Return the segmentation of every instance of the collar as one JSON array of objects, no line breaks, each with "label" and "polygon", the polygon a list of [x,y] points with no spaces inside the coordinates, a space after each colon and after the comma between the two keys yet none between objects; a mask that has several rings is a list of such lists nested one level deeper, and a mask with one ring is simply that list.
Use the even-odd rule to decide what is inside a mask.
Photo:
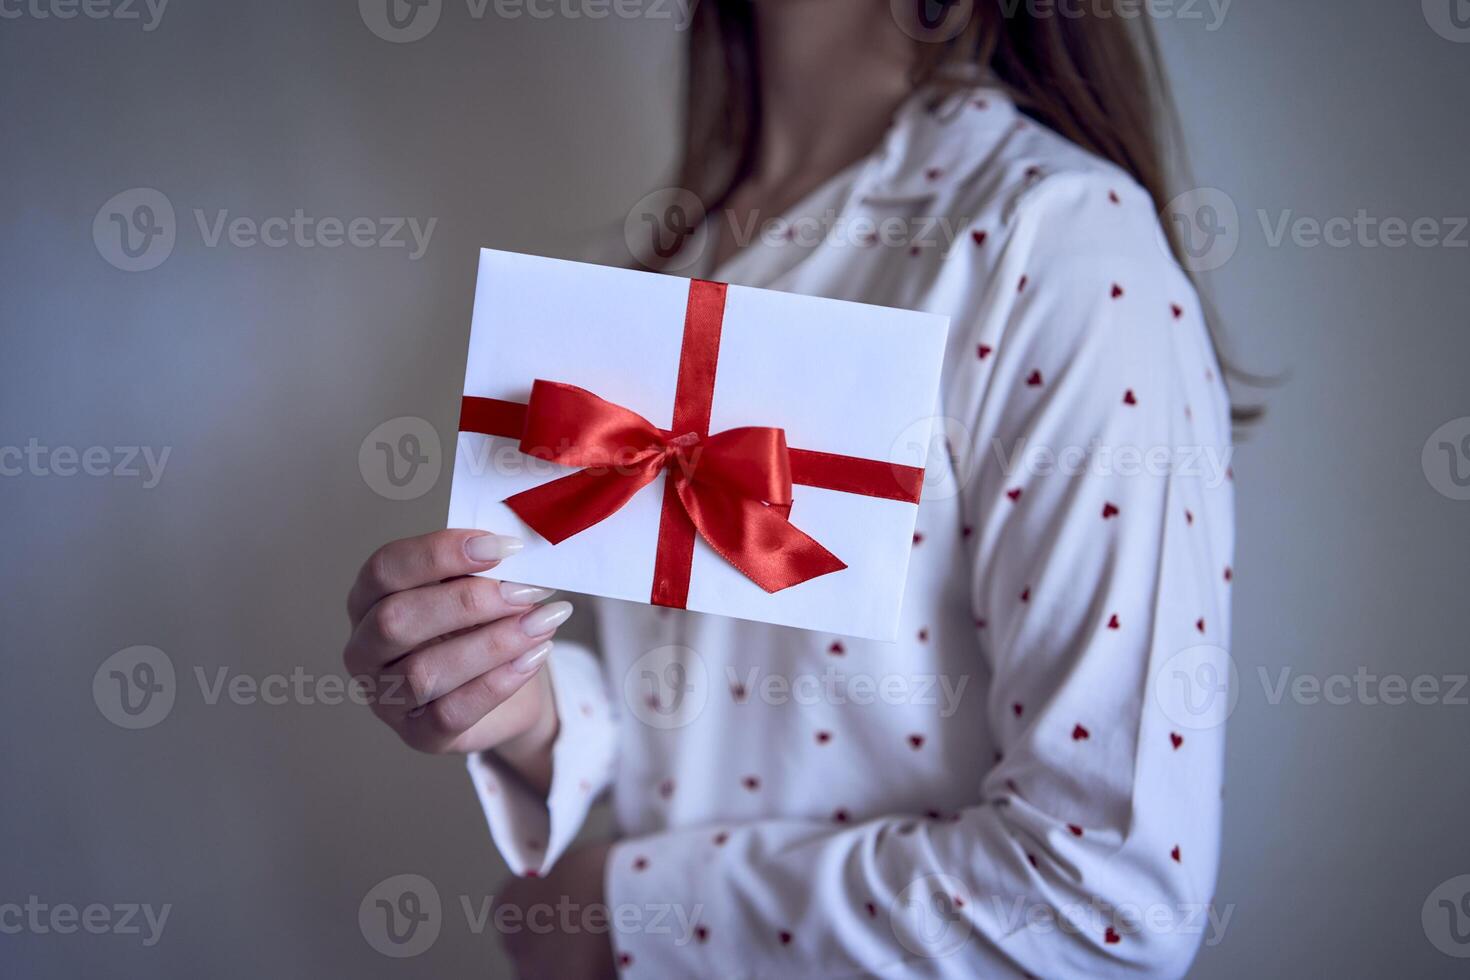
[{"label": "collar", "polygon": [[999,87],[980,78],[965,78],[959,83],[921,88],[900,107],[886,136],[863,169],[855,189],[857,199],[866,203],[905,203],[934,197],[964,182],[977,173],[1021,117],[1012,101]]}]

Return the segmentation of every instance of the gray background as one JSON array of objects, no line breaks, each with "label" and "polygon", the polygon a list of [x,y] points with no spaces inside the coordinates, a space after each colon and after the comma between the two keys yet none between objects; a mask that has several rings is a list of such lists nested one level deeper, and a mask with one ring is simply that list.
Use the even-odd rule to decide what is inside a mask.
[{"label": "gray background", "polygon": [[[0,445],[171,447],[163,479],[25,474],[0,478],[6,557],[0,587],[6,679],[0,690],[0,901],[172,903],[162,941],[149,949],[131,935],[0,935],[0,972],[10,976],[437,976],[479,973],[498,960],[493,937],[468,928],[457,897],[490,895],[503,874],[458,761],[416,756],[357,705],[209,703],[193,672],[334,674],[345,629],[341,598],[357,564],[377,542],[441,525],[449,481],[406,503],[375,494],[358,467],[359,444],[380,421],[417,415],[452,433],[478,245],[566,255],[619,226],[631,205],[669,174],[681,38],[668,18],[472,18],[463,0],[446,2],[437,28],[417,43],[391,44],[369,32],[353,3],[176,1],[153,30],[126,19],[0,18],[0,352]],[[1198,185],[1220,188],[1239,206],[1238,253],[1208,279],[1246,365],[1291,375],[1267,400],[1271,415],[1235,456],[1240,525],[1234,612],[1241,699],[1231,721],[1225,852],[1217,902],[1233,914],[1223,942],[1201,952],[1195,976],[1449,974],[1465,964],[1437,952],[1420,920],[1423,902],[1442,881],[1470,871],[1465,758],[1468,706],[1273,702],[1259,673],[1461,675],[1467,670],[1465,590],[1470,581],[1470,504],[1435,492],[1420,455],[1435,428],[1470,414],[1470,250],[1271,245],[1257,215],[1438,218],[1470,215],[1466,93],[1470,91],[1470,46],[1436,34],[1418,3],[1368,0],[1241,1],[1219,27],[1175,17],[1159,23],[1186,120]],[[314,216],[438,218],[426,256],[411,262],[403,248],[206,247],[192,213],[288,217],[297,207]],[[400,872],[426,875],[446,902],[442,935],[425,955],[400,961],[375,953],[357,926],[358,904],[376,882]],[[105,262],[91,236],[94,215],[115,193],[157,187],[177,208],[177,246],[159,268],[128,274]],[[134,732],[112,725],[93,698],[93,675],[110,654],[138,643],[162,648],[177,670],[177,703],[162,723]]]}]

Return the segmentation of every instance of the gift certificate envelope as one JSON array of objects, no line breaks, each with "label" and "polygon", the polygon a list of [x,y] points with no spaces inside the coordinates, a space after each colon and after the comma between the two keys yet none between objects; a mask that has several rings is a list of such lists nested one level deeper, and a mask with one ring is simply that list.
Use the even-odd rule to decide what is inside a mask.
[{"label": "gift certificate envelope", "polygon": [[521,583],[885,641],[895,638],[931,434],[948,321],[942,316],[498,251],[481,250],[448,524],[520,536],[527,546],[494,573]]}]

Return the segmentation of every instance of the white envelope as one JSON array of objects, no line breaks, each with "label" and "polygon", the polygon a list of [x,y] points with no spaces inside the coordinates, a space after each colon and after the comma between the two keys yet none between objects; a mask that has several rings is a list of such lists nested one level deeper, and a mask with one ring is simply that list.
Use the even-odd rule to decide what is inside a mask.
[{"label": "white envelope", "polygon": [[[744,426],[780,427],[789,447],[921,469],[927,464],[948,320],[942,316],[731,285],[726,293],[708,432]],[[689,279],[486,249],[481,254],[463,395],[525,404],[537,379],[575,385],[639,414],[661,429],[670,429],[690,290]],[[882,641],[895,639],[916,519],[917,503],[796,484],[789,521],[847,564],[845,568],[772,593],[747,578],[699,538],[690,564],[686,609]],[[527,546],[493,573],[518,582],[645,603],[650,602],[666,475],[661,474],[612,516],[552,546],[504,504],[506,498],[576,471],[520,453],[514,438],[463,431],[459,434],[447,525],[519,535]]]}]

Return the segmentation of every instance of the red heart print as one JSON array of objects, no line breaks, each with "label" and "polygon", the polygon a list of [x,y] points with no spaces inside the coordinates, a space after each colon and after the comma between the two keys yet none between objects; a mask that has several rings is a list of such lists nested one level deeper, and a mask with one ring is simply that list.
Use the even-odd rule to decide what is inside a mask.
[{"label": "red heart print", "polygon": [[1120,620],[1116,613],[1112,613],[1106,627],[1111,630],[1116,630],[1120,629]]},{"label": "red heart print", "polygon": [[829,646],[828,651],[829,654],[835,656],[842,656],[845,652],[845,646],[839,641],[833,641],[833,643]]},{"label": "red heart print", "polygon": [[980,360],[986,359],[993,351],[993,347],[985,344],[979,344],[977,347],[977,355]]},{"label": "red heart print", "polygon": [[1039,864],[1037,858],[1032,853],[1027,853],[1026,857],[1028,861],[1033,868],[1039,868]]},{"label": "red heart print", "polygon": [[909,256],[918,256],[921,252],[921,248],[917,245],[912,245],[909,250]]},{"label": "red heart print", "polygon": [[1175,320],[1182,318],[1184,311],[1180,305],[1176,304],[1171,304],[1171,312]]},{"label": "red heart print", "polygon": [[918,632],[917,637],[918,641],[922,643],[928,642],[929,636],[929,630],[926,628],[921,628]]},{"label": "red heart print", "polygon": [[1181,858],[1181,851],[1179,846],[1175,845],[1170,852],[1171,858],[1177,863],[1182,863]]},{"label": "red heart print", "polygon": [[815,737],[818,744],[827,744],[832,739],[832,734],[830,731],[822,730],[815,733]]},{"label": "red heart print", "polygon": [[874,902],[866,902],[865,908],[870,918],[877,918],[877,908]]},{"label": "red heart print", "polygon": [[1183,743],[1184,739],[1178,732],[1171,732],[1169,737],[1172,745],[1175,750],[1179,749]]},{"label": "red heart print", "polygon": [[1086,740],[1090,738],[1090,734],[1089,730],[1080,724],[1076,724],[1072,732],[1072,740],[1077,741]]},{"label": "red heart print", "polygon": [[849,818],[848,812],[844,809],[839,809],[833,812],[832,818],[835,823],[846,823]]},{"label": "red heart print", "polygon": [[989,622],[984,618],[975,618],[975,625],[977,629],[985,629]]},{"label": "red heart print", "polygon": [[674,790],[674,781],[671,779],[665,779],[659,785],[658,790],[661,797],[665,799],[670,798]]},{"label": "red heart print", "polygon": [[1022,275],[1019,281],[1018,288],[1018,292],[1024,291],[1029,281],[1028,276]]},{"label": "red heart print", "polygon": [[1111,298],[1116,299],[1120,298],[1125,294],[1123,289],[1118,283],[1113,283],[1111,291]]},{"label": "red heart print", "polygon": [[961,895],[956,895],[953,897],[954,901],[954,907],[958,909],[959,908],[963,908],[965,904],[963,899]]},{"label": "red heart print", "polygon": [[1225,581],[1230,583],[1233,579],[1233,572],[1231,566],[1226,566],[1223,575]]},{"label": "red heart print", "polygon": [[1025,383],[1029,386],[1036,387],[1043,385],[1043,377],[1039,370],[1034,369],[1028,377]]},{"label": "red heart print", "polygon": [[732,697],[738,703],[745,703],[747,696],[747,691],[743,684],[737,682],[731,686]]},{"label": "red heart print", "polygon": [[1021,717],[1024,711],[1024,704],[1017,702],[1012,705],[1013,714],[1017,717]]},{"label": "red heart print", "polygon": [[925,736],[918,734],[911,734],[908,738],[909,743],[914,750],[921,749],[925,741]]},{"label": "red heart print", "polygon": [[534,869],[528,869],[522,872],[522,877],[530,879],[539,878],[539,871]]},{"label": "red heart print", "polygon": [[633,870],[641,872],[647,869],[649,862],[647,858],[643,856],[638,856],[632,863]]},{"label": "red heart print", "polygon": [[728,833],[721,831],[712,838],[713,843],[717,846],[723,846],[728,841],[729,837]]},{"label": "red heart print", "polygon": [[972,104],[978,109],[984,110],[989,108],[989,102],[985,99],[981,98],[973,100]]},{"label": "red heart print", "polygon": [[1206,624],[1204,618],[1201,617],[1197,620],[1195,625],[1198,632],[1202,634],[1206,632]]},{"label": "red heart print", "polygon": [[983,246],[986,242],[988,238],[988,232],[980,230],[975,230],[971,232],[972,241],[977,246]]},{"label": "red heart print", "polygon": [[1123,403],[1130,406],[1134,406],[1137,404],[1137,400],[1133,390],[1131,389],[1127,389],[1123,398]]},{"label": "red heart print", "polygon": [[622,968],[627,968],[632,964],[633,960],[632,954],[622,953],[618,957],[618,965]]},{"label": "red heart print", "polygon": [[1194,516],[1190,510],[1186,508],[1185,515],[1187,524],[1192,525],[1194,522]]},{"label": "red heart print", "polygon": [[926,178],[932,181],[938,179],[943,173],[942,169],[936,167],[932,167],[925,171]]},{"label": "red heart print", "polygon": [[742,785],[749,791],[753,792],[759,789],[760,785],[760,781],[758,777],[749,774],[742,779]]},{"label": "red heart print", "polygon": [[1110,926],[1106,929],[1104,938],[1106,944],[1117,944],[1120,940],[1120,936],[1113,927]]},{"label": "red heart print", "polygon": [[1017,487],[1006,491],[1006,495],[1010,500],[1014,502],[1019,500],[1023,493],[1023,488]]},{"label": "red heart print", "polygon": [[789,945],[793,937],[789,931],[782,930],[779,934],[779,940],[782,945]]},{"label": "red heart print", "polygon": [[922,543],[924,539],[924,535],[920,532],[916,531],[913,535],[913,544],[918,545]]},{"label": "red heart print", "polygon": [[1102,511],[1102,517],[1104,520],[1116,517],[1120,512],[1117,506],[1109,502],[1105,502]]},{"label": "red heart print", "polygon": [[1020,601],[1024,603],[1029,602],[1031,590],[1029,586],[1024,589],[1020,595]]},{"label": "red heart print", "polygon": [[699,942],[703,943],[708,941],[709,931],[707,927],[702,925],[696,927],[695,932],[696,937]]},{"label": "red heart print", "polygon": [[1040,177],[1042,173],[1041,168],[1033,165],[1028,167],[1024,173],[1024,178],[1027,180],[1034,180]]},{"label": "red heart print", "polygon": [[1067,826],[1069,831],[1075,836],[1079,837],[1083,836],[1083,828],[1078,825],[1069,823]]},{"label": "red heart print", "polygon": [[1120,199],[1115,190],[1109,190],[1109,198],[1110,202],[1116,205],[1121,203]]},{"label": "red heart print", "polygon": [[973,535],[973,528],[969,525],[964,525],[961,529],[961,533],[962,539],[967,539]]}]

